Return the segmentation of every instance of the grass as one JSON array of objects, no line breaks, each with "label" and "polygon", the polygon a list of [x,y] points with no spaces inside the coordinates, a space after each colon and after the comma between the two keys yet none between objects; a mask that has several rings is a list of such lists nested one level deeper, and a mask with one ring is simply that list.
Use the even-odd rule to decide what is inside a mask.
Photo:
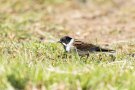
[{"label": "grass", "polygon": [[[88,58],[81,58],[74,53],[69,54],[65,54],[62,46],[56,42],[60,36],[65,35],[69,32],[64,28],[60,25],[54,23],[50,23],[46,21],[49,16],[48,12],[49,13],[54,13],[54,11],[50,12],[45,8],[52,5],[56,5],[64,2],[61,0],[55,0],[56,2],[48,0],[43,0],[35,1],[29,0],[25,2],[22,0],[19,1],[17,0],[8,1],[10,0],[1,0],[0,9],[0,68],[0,89],[3,90],[35,90],[33,89],[42,90],[100,90],[134,90],[135,86],[134,82],[135,72],[134,73],[135,65],[134,58],[129,56],[122,52],[116,54],[116,58],[114,62],[111,57],[107,54],[103,54],[99,55],[93,54]],[[130,44],[133,42],[129,42]]]},{"label": "grass", "polygon": [[99,59],[95,57],[87,59],[85,58],[79,59],[79,57],[75,55],[70,55],[69,54],[67,58],[61,57],[61,56],[63,52],[62,48],[59,48],[60,44],[46,43],[47,44],[37,42],[17,43],[11,42],[7,42],[9,43],[3,42],[5,43],[1,43],[0,64],[0,81],[1,83],[0,88],[3,89],[9,89],[14,88],[18,89],[37,88],[56,89],[54,88],[72,89],[76,89],[80,88],[84,90],[87,89],[96,89],[98,90],[100,88],[101,90],[108,89],[134,89],[134,82],[133,84],[134,78],[134,60],[133,58],[127,59],[120,59],[120,57],[124,57],[125,56],[120,56],[117,60],[113,62],[109,62],[107,58],[103,56],[102,60],[100,62]]}]

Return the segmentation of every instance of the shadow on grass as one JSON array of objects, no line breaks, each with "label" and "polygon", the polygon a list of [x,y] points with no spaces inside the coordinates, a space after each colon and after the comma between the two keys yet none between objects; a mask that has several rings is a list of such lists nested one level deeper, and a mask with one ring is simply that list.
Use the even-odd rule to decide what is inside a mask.
[{"label": "shadow on grass", "polygon": [[14,88],[18,90],[18,89],[21,90],[19,89],[23,90],[24,89],[26,84],[27,84],[28,79],[26,78],[19,78],[12,74],[10,75],[8,75],[7,78],[10,83]]}]

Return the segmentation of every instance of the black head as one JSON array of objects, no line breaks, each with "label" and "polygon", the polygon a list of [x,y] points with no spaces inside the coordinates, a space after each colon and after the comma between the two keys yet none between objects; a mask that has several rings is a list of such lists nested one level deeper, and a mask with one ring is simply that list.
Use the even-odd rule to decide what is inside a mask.
[{"label": "black head", "polygon": [[58,42],[62,43],[67,44],[71,41],[72,38],[68,36],[65,36],[59,39],[61,40]]}]

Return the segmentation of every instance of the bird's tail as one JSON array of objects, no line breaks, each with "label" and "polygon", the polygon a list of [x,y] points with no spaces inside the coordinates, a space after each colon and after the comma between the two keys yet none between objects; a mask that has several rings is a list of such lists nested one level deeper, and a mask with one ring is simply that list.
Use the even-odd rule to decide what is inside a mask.
[{"label": "bird's tail", "polygon": [[96,48],[96,51],[103,52],[112,52],[113,53],[117,51],[111,49],[99,48],[100,47]]}]

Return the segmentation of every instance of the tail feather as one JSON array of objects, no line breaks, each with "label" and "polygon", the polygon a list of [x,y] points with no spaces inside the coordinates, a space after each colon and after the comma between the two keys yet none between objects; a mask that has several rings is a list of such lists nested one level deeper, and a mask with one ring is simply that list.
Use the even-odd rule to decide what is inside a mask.
[{"label": "tail feather", "polygon": [[96,51],[103,52],[115,52],[115,50],[107,49],[98,47],[97,46]]}]

